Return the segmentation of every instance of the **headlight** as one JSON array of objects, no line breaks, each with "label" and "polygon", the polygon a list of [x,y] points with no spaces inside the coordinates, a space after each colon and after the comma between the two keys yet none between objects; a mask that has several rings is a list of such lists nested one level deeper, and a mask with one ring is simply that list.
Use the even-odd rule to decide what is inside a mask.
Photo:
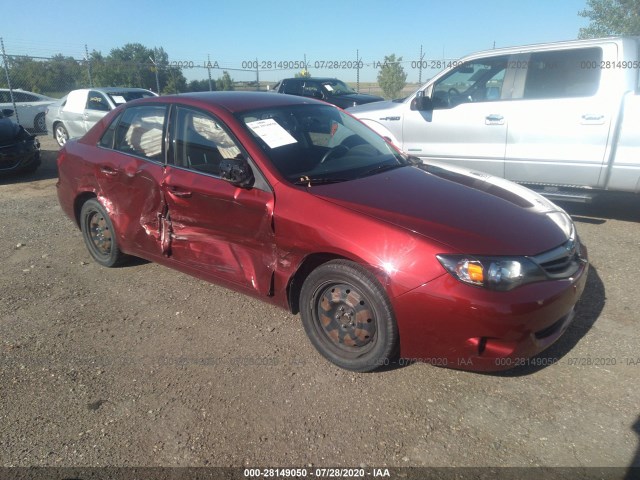
[{"label": "headlight", "polygon": [[521,285],[546,279],[547,277],[537,264],[524,257],[480,257],[464,255],[440,255],[436,256],[445,269],[457,279],[465,283],[490,289],[503,291],[510,290]]}]

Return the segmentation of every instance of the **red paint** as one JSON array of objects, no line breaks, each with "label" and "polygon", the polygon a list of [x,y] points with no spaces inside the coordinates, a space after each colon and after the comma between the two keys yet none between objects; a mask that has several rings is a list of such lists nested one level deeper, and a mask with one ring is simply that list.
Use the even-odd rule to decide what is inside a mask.
[{"label": "red paint", "polygon": [[[322,103],[300,97],[252,93],[220,93],[161,97],[131,102],[109,114],[78,141],[69,141],[59,155],[58,197],[64,212],[76,221],[77,198],[94,194],[109,211],[122,250],[288,308],[290,284],[302,262],[311,255],[324,254],[328,258],[344,257],[367,266],[375,272],[391,300],[399,327],[402,356],[457,368],[473,370],[499,370],[511,366],[505,360],[534,355],[556,340],[567,326],[562,325],[548,337],[537,339],[535,334],[569,315],[582,292],[586,277],[586,264],[574,278],[528,284],[504,293],[466,285],[447,274],[434,255],[448,253],[487,255],[537,255],[560,245],[568,238],[545,214],[510,200],[508,192],[486,187],[479,179],[467,184],[440,177],[414,167],[405,167],[352,181],[308,187],[290,184],[274,167],[247,129],[234,116],[234,112],[287,105]],[[95,146],[112,120],[123,108],[157,103],[188,105],[213,114],[230,129],[268,184],[268,189],[238,188],[223,180]]]}]

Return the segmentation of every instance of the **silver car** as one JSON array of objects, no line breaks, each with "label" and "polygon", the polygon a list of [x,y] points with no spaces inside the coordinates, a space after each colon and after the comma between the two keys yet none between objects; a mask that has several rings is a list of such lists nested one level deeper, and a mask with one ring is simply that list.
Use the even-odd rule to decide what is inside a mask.
[{"label": "silver car", "polygon": [[69,138],[82,136],[110,111],[119,105],[135,99],[157,96],[153,91],[137,88],[108,87],[104,88],[80,89],[71,91],[68,95],[48,108],[46,114],[46,128],[48,133],[52,135],[59,145],[63,146]]},{"label": "silver car", "polygon": [[11,109],[16,111],[16,115],[10,118],[15,122],[18,120],[23,127],[36,133],[45,131],[45,112],[48,106],[54,103],[57,99],[31,92],[18,89],[13,89],[13,100],[16,102],[14,107],[9,89],[0,89],[0,109]]}]

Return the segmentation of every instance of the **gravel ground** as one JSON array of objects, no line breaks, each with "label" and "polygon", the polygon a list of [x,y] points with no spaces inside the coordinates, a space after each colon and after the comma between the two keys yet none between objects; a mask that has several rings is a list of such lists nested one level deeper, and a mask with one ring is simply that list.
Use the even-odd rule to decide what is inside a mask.
[{"label": "gravel ground", "polygon": [[91,261],[79,232],[58,206],[56,191],[55,143],[42,137],[44,164],[34,176],[0,178],[0,466],[412,466],[640,466],[640,336],[638,306],[640,283],[632,276],[640,270],[640,200],[614,199],[595,206],[567,206],[589,250],[593,268],[574,324],[560,342],[539,357],[540,367],[528,367],[501,374],[477,374],[417,364],[371,374],[355,374],[338,369],[321,358],[307,340],[298,317],[258,301],[143,260],[119,269],[104,269]]}]

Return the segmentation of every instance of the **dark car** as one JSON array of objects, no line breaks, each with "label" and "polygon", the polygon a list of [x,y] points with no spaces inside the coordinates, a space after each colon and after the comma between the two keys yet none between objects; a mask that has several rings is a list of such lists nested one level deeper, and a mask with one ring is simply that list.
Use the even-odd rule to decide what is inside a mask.
[{"label": "dark car", "polygon": [[112,111],[81,139],[68,141],[58,155],[58,197],[63,210],[80,227],[89,252],[98,263],[108,267],[119,265],[132,254],[225,286],[301,314],[303,325],[312,343],[325,357],[346,370],[367,371],[392,362],[396,355],[444,366],[474,370],[502,370],[543,350],[560,337],[570,323],[586,281],[587,256],[569,216],[551,202],[521,186],[480,173],[419,162],[398,152],[391,144],[339,108],[312,99],[255,92],[215,92],[151,98],[130,102]]},{"label": "dark car", "polygon": [[343,108],[347,108],[355,106],[385,100],[381,97],[357,92],[340,80],[333,78],[320,78],[313,77],[309,78],[290,78],[280,81],[273,89],[278,93],[282,93],[319,99]]},{"label": "dark car", "polygon": [[40,157],[40,146],[38,141],[35,136],[27,132],[22,126],[12,122],[11,117],[14,113],[12,109],[4,109],[0,111],[0,173],[30,173],[35,171],[39,166],[41,162]]}]

